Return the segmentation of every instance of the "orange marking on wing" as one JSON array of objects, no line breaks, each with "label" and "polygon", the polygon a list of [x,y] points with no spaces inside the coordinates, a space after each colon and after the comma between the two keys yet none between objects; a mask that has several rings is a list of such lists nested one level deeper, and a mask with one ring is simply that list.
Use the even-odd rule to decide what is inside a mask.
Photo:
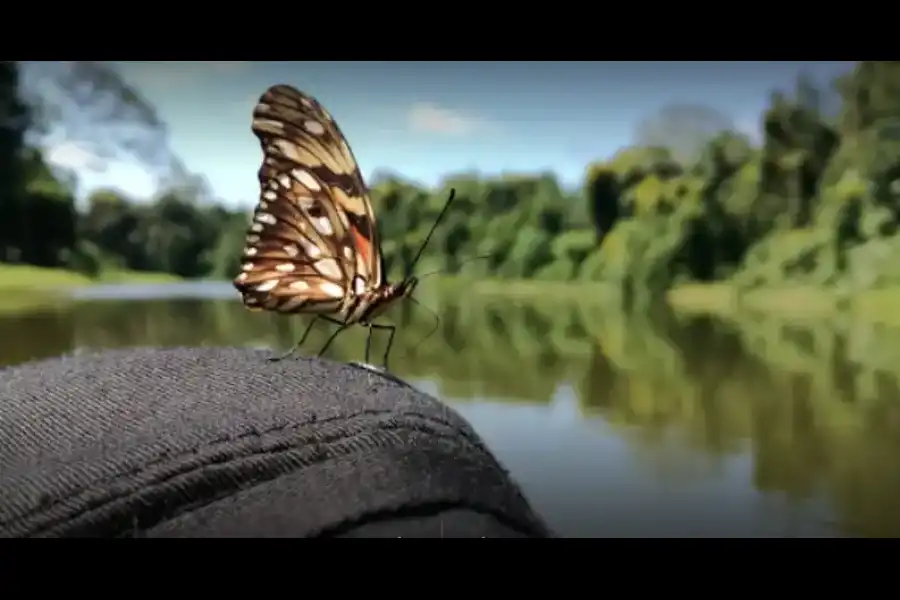
[{"label": "orange marking on wing", "polygon": [[362,255],[367,264],[370,261],[372,250],[371,242],[362,234],[354,226],[351,230],[354,244],[358,253]]}]

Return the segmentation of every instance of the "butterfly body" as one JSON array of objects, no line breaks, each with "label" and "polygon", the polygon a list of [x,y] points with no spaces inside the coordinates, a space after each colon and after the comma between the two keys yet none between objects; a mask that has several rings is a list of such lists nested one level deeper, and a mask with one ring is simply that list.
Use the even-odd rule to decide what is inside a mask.
[{"label": "butterfly body", "polygon": [[[262,95],[253,113],[252,129],[260,142],[264,157],[258,173],[260,196],[246,238],[242,269],[233,282],[247,308],[289,314],[313,314],[342,327],[329,340],[325,348],[343,328],[355,324],[392,331],[387,350],[393,338],[394,326],[374,324],[374,320],[398,300],[411,294],[418,281],[412,274],[394,285],[386,281],[375,216],[366,186],[350,147],[331,115],[312,97],[286,85],[275,85]],[[366,347],[367,360],[371,334]]]}]

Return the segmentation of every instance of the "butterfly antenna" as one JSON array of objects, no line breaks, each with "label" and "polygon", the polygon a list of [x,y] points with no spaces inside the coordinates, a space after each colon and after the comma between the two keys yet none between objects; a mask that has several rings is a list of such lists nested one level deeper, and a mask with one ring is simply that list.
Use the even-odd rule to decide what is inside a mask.
[{"label": "butterfly antenna", "polygon": [[455,196],[455,189],[451,189],[449,197],[442,210],[439,214],[414,259],[407,270],[407,278],[413,275],[415,266],[421,257],[429,241],[440,222],[447,212]]},{"label": "butterfly antenna", "polygon": [[[457,267],[470,262],[477,260],[487,259],[493,256],[489,254],[480,256],[472,257],[458,263]],[[436,270],[421,275],[417,275],[417,278],[421,280],[425,277],[434,275],[447,273],[447,270]]]},{"label": "butterfly antenna", "polygon": [[435,320],[435,325],[426,337],[422,339],[422,342],[426,341],[429,338],[436,332],[440,324],[440,319],[437,313],[433,310],[417,301],[414,297],[408,295],[407,299],[413,302],[419,306],[427,310],[434,316]]}]

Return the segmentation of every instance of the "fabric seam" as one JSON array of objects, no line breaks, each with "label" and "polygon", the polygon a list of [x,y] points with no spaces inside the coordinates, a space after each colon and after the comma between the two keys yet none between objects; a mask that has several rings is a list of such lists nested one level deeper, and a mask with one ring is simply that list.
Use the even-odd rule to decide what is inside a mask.
[{"label": "fabric seam", "polygon": [[[424,433],[442,440],[464,440],[466,444],[490,458],[494,467],[502,469],[499,464],[479,443],[475,442],[464,432],[438,419],[413,413],[398,413],[388,410],[359,412],[349,419],[345,416],[318,420],[313,423],[290,424],[273,427],[260,431],[246,432],[232,438],[211,440],[205,443],[195,445],[177,454],[162,456],[112,476],[95,480],[50,501],[42,504],[12,519],[0,523],[4,526],[12,526],[49,513],[52,509],[71,501],[92,488],[126,478],[150,467],[161,467],[202,450],[213,450],[223,445],[292,430],[298,430],[313,424],[318,425],[338,421],[354,421],[364,416],[388,414],[403,417],[413,417],[426,425],[440,425],[462,435],[458,436],[440,432],[430,427],[419,429],[412,424],[382,423],[371,431],[396,432],[402,430]],[[338,433],[331,437],[317,440],[319,448],[325,447],[326,452],[313,454],[300,468],[322,463],[339,455],[348,455],[355,452],[341,453],[343,441],[356,437],[360,431],[345,433]],[[132,492],[109,495],[100,503],[92,505],[68,517],[81,516],[114,502],[138,495]],[[240,454],[218,464],[226,465],[238,459],[274,455],[297,447],[292,446],[288,449],[271,451],[256,451]],[[187,476],[210,465],[209,461],[187,471],[171,474],[162,479],[154,479],[153,486],[175,477]],[[36,529],[33,533],[52,528],[57,524],[50,524]],[[226,494],[212,501],[224,498]]]}]

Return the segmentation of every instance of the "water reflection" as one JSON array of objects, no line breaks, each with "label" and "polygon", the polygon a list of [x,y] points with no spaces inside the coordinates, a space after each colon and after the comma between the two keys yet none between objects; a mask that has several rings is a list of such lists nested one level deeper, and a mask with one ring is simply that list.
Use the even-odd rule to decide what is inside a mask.
[{"label": "water reflection", "polygon": [[[435,317],[425,310],[398,309],[393,315],[400,325],[392,353],[392,371],[426,391],[452,401],[469,417],[524,487],[537,506],[561,533],[572,535],[900,535],[900,469],[892,463],[900,453],[900,343],[896,331],[880,326],[842,320],[799,324],[761,316],[725,323],[706,318],[683,320],[669,314],[627,316],[605,307],[585,303],[504,301],[444,296],[421,300],[441,316],[434,335]],[[87,347],[210,345],[288,347],[298,339],[308,321],[246,311],[234,300],[202,299],[193,289],[186,297],[157,300],[91,300],[64,310],[0,317],[0,364],[13,364]],[[340,360],[362,360],[365,331],[342,333],[329,355]],[[324,326],[310,337],[308,349],[317,350],[331,331]],[[376,353],[386,340],[378,338]]]}]

